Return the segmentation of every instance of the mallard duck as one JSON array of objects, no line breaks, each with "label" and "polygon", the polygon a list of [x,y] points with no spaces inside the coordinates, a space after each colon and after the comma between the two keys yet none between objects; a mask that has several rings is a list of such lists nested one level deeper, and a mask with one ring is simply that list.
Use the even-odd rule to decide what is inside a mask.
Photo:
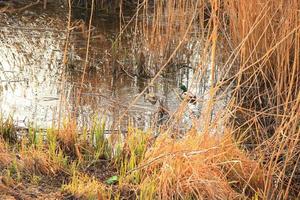
[{"label": "mallard duck", "polygon": [[164,124],[169,120],[170,116],[167,106],[165,105],[165,101],[163,99],[159,99],[159,101],[158,99],[159,105],[156,112],[155,113],[156,125],[159,126],[163,125]]},{"label": "mallard duck", "polygon": [[158,99],[157,95],[152,91],[154,90],[150,91],[149,89],[150,88],[148,88],[145,93],[144,96],[144,100],[148,101],[153,105],[155,105]]},{"label": "mallard duck", "polygon": [[180,95],[181,99],[184,100],[186,99],[189,103],[195,104],[197,103],[197,99],[196,95],[195,95],[190,92],[188,92],[188,90],[186,86],[185,85],[181,85],[180,88],[182,91]]},{"label": "mallard duck", "polygon": [[184,112],[183,121],[182,121],[185,125],[187,127],[191,128],[192,126],[192,119],[196,119],[200,117],[200,105],[198,104],[196,95],[193,94],[189,92],[188,91],[187,87],[185,85],[181,85],[180,88],[182,90],[182,94],[181,92],[180,97],[184,100],[188,102],[188,103]]},{"label": "mallard duck", "polygon": [[145,98],[144,96],[145,100],[149,101],[152,105],[155,105],[157,101],[158,98],[157,97],[154,93],[150,92],[150,93],[145,94]]}]

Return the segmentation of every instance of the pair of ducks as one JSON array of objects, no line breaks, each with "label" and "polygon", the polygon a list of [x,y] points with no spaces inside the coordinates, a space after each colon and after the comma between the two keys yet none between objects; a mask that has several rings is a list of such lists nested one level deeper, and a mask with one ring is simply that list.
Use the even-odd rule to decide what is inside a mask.
[{"label": "pair of ducks", "polygon": [[[149,102],[153,105],[155,105],[158,100],[159,104],[159,105],[156,112],[155,113],[156,125],[160,126],[164,124],[168,121],[170,116],[169,112],[166,108],[163,100],[158,98],[158,96],[154,93],[153,88],[154,87],[150,87],[150,89],[147,89],[146,93],[144,95],[144,100]],[[191,93],[190,93],[185,85],[181,85],[180,87],[181,91],[180,98],[185,101],[189,103],[187,110],[190,111],[187,113],[192,113],[192,115],[197,117],[199,115],[199,111],[197,103],[197,97]],[[190,121],[190,114],[187,120]]]},{"label": "pair of ducks", "polygon": [[[185,100],[190,103],[195,105],[197,103],[197,99],[196,95],[193,94],[189,92],[188,91],[187,87],[185,85],[181,85],[180,87],[181,91],[180,98],[183,100]],[[153,105],[155,105],[158,100],[158,98],[156,94],[152,91],[149,90],[151,89],[147,89],[146,93],[144,95],[144,99],[149,102]]]}]

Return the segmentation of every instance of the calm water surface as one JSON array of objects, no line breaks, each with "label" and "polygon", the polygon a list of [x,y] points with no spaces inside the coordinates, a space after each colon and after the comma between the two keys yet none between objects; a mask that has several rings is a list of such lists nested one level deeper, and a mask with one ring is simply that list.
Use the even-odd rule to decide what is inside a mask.
[{"label": "calm water surface", "polygon": [[[79,124],[88,124],[96,118],[107,120],[107,130],[111,128],[118,117],[123,114],[133,100],[144,88],[150,80],[135,77],[133,73],[137,66],[136,55],[138,51],[135,47],[132,31],[128,29],[122,40],[122,47],[116,50],[112,49],[112,44],[119,32],[119,26],[118,19],[108,16],[98,16],[94,19],[88,68],[82,85],[82,79],[86,50],[86,35],[85,28],[80,21],[84,18],[77,13],[73,14],[73,20],[77,28],[71,33],[68,55],[68,66],[63,65],[64,46],[66,39],[66,28],[67,20],[62,9],[56,9],[45,13],[38,10],[34,10],[11,16],[2,13],[0,21],[0,75],[1,79],[0,98],[2,116],[12,116],[16,121],[18,126],[28,127],[29,123],[33,123],[37,126],[45,128],[57,123],[58,116],[65,116],[70,115],[75,116]],[[154,93],[161,99],[165,100],[165,106],[171,113],[175,111],[179,104],[178,89],[181,84],[189,85],[194,71],[189,68],[172,67],[176,70],[170,70],[158,79],[152,88]],[[129,108],[129,112],[122,122],[125,128],[129,121],[140,128],[149,128],[153,122],[152,118],[157,109],[158,105],[153,105],[142,98]],[[208,86],[207,81],[201,83],[194,93],[204,94]],[[196,67],[199,58],[195,55],[188,65]],[[81,87],[80,101],[78,99],[78,91]],[[120,69],[120,65],[127,73],[122,70],[113,71],[116,68]]]}]

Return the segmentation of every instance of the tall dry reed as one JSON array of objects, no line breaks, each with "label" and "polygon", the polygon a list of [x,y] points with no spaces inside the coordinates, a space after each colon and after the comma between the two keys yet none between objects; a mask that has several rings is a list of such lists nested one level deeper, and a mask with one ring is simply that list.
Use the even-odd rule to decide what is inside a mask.
[{"label": "tall dry reed", "polygon": [[231,109],[235,112],[235,118],[236,136],[244,138],[245,146],[252,150],[256,154],[260,155],[262,161],[267,169],[266,180],[267,183],[264,192],[264,198],[273,199],[286,199],[290,195],[298,195],[300,189],[298,184],[300,171],[299,165],[300,151],[299,140],[300,132],[299,128],[300,116],[300,92],[299,88],[300,84],[300,68],[299,64],[300,52],[300,24],[299,11],[300,3],[298,0],[282,1],[264,0],[244,1],[235,0],[233,1],[225,1],[225,11],[229,18],[228,31],[233,45],[236,49],[235,53],[237,57],[234,77],[236,85],[233,95],[235,99]]},{"label": "tall dry reed", "polygon": [[[265,180],[266,184],[261,197],[269,199],[285,199],[291,196],[297,196],[299,191],[299,178],[300,173],[299,162],[300,155],[299,141],[300,131],[299,127],[300,121],[300,94],[299,90],[300,82],[299,50],[300,42],[299,31],[300,25],[299,12],[300,0],[255,0],[251,1],[233,0],[189,1],[185,0],[172,1],[159,1],[152,4],[147,0],[145,4],[150,9],[145,9],[142,29],[144,32],[147,49],[154,49],[167,56],[175,55],[167,52],[172,51],[172,44],[191,39],[190,34],[184,34],[188,27],[189,22],[193,22],[189,32],[192,33],[195,27],[199,28],[197,36],[203,43],[204,54],[210,54],[210,56],[200,56],[205,60],[200,61],[199,66],[195,71],[198,76],[202,76],[209,71],[211,84],[208,101],[198,123],[204,123],[204,127],[213,128],[219,118],[211,119],[211,113],[217,102],[217,91],[224,87],[226,91],[230,91],[231,98],[227,107],[231,117],[228,124],[233,126],[232,136],[261,163],[266,167]],[[215,80],[217,65],[215,59],[221,52],[224,62],[220,69],[225,74],[220,78]],[[182,113],[187,105],[181,105],[179,113]],[[211,65],[205,68],[203,63],[209,61]],[[148,16],[150,11],[154,12],[152,17]],[[219,46],[223,47],[223,51],[218,50]],[[228,57],[227,50],[231,53]],[[180,54],[180,48],[176,49]],[[174,117],[180,118],[180,114]],[[230,83],[231,87],[226,87]]]}]

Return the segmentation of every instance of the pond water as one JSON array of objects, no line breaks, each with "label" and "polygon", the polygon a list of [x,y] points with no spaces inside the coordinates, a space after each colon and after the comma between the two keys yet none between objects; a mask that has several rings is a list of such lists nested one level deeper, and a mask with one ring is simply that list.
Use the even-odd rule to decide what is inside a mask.
[{"label": "pond water", "polygon": [[[2,115],[7,116],[11,114],[19,127],[28,127],[32,122],[35,126],[45,128],[57,123],[59,117],[71,115],[81,124],[90,124],[96,118],[106,120],[106,129],[111,129],[118,118],[125,111],[135,98],[149,83],[150,79],[136,77],[133,72],[137,64],[135,58],[138,51],[134,47],[132,38],[133,34],[129,28],[122,40],[122,46],[114,56],[112,43],[119,33],[119,20],[110,16],[96,16],[93,22],[93,29],[90,47],[89,63],[82,83],[82,79],[86,50],[86,44],[87,40],[81,16],[73,15],[73,21],[77,27],[71,34],[68,52],[68,66],[63,66],[64,47],[66,39],[66,27],[67,21],[64,8],[50,10],[46,12],[35,9],[15,15],[0,14],[0,74],[1,78],[0,99]],[[175,70],[169,70],[155,82],[152,89],[159,99],[163,99],[170,114],[176,110],[180,101],[178,97],[178,89],[181,84],[189,85],[193,72],[191,68],[181,67],[183,68],[173,67]],[[149,128],[153,123],[153,116],[158,108],[158,103],[153,105],[142,97],[133,105],[129,109],[128,114],[121,123],[125,128],[129,122],[135,126],[145,129]],[[206,81],[195,93],[203,93],[208,86]],[[189,63],[189,66],[196,65],[199,58],[193,58],[194,62]],[[117,64],[122,70],[113,71]],[[78,96],[79,87],[81,92],[79,100]]]}]

